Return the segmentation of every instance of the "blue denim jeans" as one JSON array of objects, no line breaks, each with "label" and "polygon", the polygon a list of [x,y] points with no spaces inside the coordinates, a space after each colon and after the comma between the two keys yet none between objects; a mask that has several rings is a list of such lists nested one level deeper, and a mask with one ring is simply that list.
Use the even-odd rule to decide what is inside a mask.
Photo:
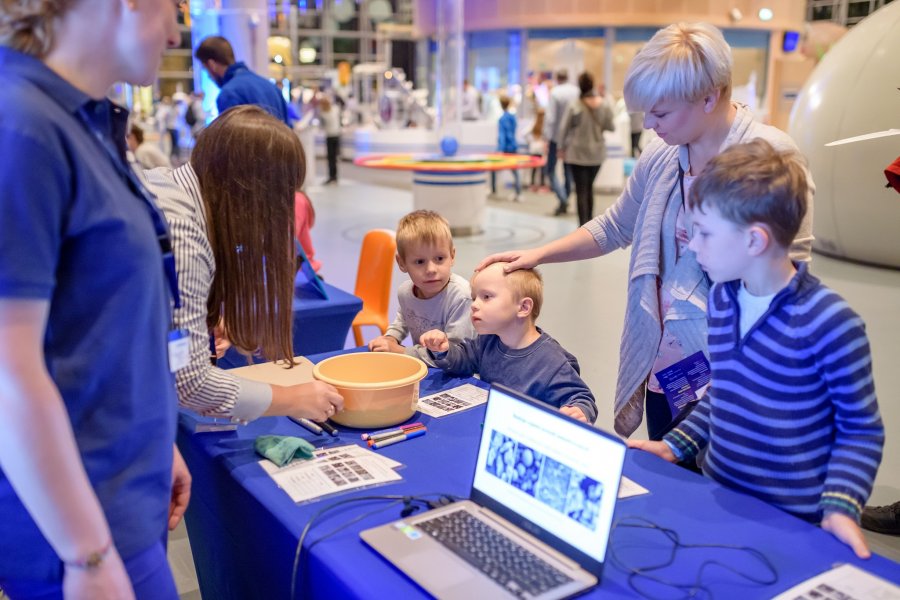
[{"label": "blue denim jeans", "polygon": [[568,205],[568,199],[573,187],[573,179],[570,166],[563,162],[564,180],[562,184],[557,181],[556,173],[557,155],[557,143],[551,141],[548,145],[548,154],[545,167],[548,179],[549,186],[557,196],[559,203],[559,208],[565,210]]}]

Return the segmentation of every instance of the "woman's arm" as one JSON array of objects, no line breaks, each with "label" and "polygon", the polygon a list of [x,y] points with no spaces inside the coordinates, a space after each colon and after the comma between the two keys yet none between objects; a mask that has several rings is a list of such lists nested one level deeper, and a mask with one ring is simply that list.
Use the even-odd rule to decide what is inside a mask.
[{"label": "woman's arm", "polygon": [[[87,477],[63,401],[56,386],[46,371],[43,344],[50,303],[44,300],[0,299],[0,466],[37,525],[64,563],[75,563],[104,550],[111,544],[111,534],[103,511]],[[67,565],[64,584],[66,591],[94,598],[133,597],[130,582],[113,546],[98,568],[89,570]]]},{"label": "woman's arm", "polygon": [[509,262],[504,268],[504,272],[510,272],[515,270],[532,268],[541,264],[576,261],[600,256],[602,252],[590,233],[585,228],[579,228],[569,234],[537,248],[507,251],[494,254],[485,258],[476,266],[475,270],[480,271],[495,262]]}]

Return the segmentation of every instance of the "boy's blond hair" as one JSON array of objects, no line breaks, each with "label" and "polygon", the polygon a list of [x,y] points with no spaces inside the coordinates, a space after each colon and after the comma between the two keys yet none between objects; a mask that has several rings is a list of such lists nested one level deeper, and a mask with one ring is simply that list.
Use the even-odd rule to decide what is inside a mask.
[{"label": "boy's blond hair", "polygon": [[397,252],[401,259],[405,260],[406,254],[414,245],[421,244],[433,246],[446,242],[452,251],[453,242],[449,224],[446,219],[436,212],[429,210],[418,210],[405,215],[398,223],[396,234]]},{"label": "boy's blond hair", "polygon": [[764,224],[770,229],[776,242],[783,248],[790,248],[807,210],[808,181],[803,159],[796,151],[777,151],[770,143],[762,139],[755,139],[750,142],[730,147],[710,161],[694,182],[687,203],[688,207],[705,211],[704,207],[715,207],[724,218],[741,226],[748,226],[754,223]]},{"label": "boy's blond hair", "polygon": [[629,110],[649,112],[660,100],[695,101],[716,90],[721,90],[721,101],[728,101],[731,95],[733,58],[731,50],[720,30],[709,23],[677,23],[660,30],[636,54],[627,71],[624,86],[624,97]]},{"label": "boy's blond hair", "polygon": [[534,323],[539,315],[541,310],[543,299],[543,284],[542,277],[536,269],[520,269],[506,274],[505,279],[512,292],[514,297],[517,302],[527,297],[532,299],[533,303],[531,314],[531,319]]}]

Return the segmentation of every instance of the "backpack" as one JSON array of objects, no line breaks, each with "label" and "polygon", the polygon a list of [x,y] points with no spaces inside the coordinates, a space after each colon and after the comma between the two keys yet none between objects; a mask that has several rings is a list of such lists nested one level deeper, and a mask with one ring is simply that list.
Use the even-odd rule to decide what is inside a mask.
[{"label": "backpack", "polygon": [[198,120],[196,115],[194,103],[190,103],[187,107],[185,114],[185,121],[188,126],[192,127],[196,124]]}]

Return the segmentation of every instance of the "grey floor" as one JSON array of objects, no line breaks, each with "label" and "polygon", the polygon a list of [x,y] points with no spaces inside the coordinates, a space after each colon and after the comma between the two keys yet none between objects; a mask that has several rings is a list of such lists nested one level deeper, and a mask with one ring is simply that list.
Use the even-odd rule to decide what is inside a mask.
[{"label": "grey floor", "polygon": [[[620,251],[595,260],[543,266],[541,270],[545,283],[545,300],[539,324],[580,360],[582,375],[597,397],[600,413],[596,426],[612,431],[612,406],[624,309],[628,253]],[[887,441],[871,504],[888,504],[900,499],[900,369],[897,365],[900,348],[900,271],[867,267],[815,255],[812,271],[847,299],[866,322],[873,355],[876,387],[887,432]],[[411,177],[408,173],[376,172],[342,164],[340,185],[324,187],[312,180],[306,188],[318,214],[312,234],[317,257],[323,264],[322,273],[330,283],[351,292],[354,286],[359,249],[364,232],[374,228],[395,228],[397,220],[412,209]],[[483,256],[501,250],[530,247],[555,239],[577,228],[575,216],[551,217],[555,202],[550,194],[526,192],[522,204],[499,200],[489,200],[483,235],[455,239],[457,251],[455,271],[466,277]],[[186,535],[182,526],[171,537],[169,556],[183,600],[200,598]],[[900,562],[900,538],[867,533],[872,550]],[[600,194],[595,211],[600,212],[616,199],[614,194]],[[394,289],[407,277],[395,267],[393,283]],[[643,427],[635,436],[647,437]],[[325,172],[320,162],[317,173]]]}]

